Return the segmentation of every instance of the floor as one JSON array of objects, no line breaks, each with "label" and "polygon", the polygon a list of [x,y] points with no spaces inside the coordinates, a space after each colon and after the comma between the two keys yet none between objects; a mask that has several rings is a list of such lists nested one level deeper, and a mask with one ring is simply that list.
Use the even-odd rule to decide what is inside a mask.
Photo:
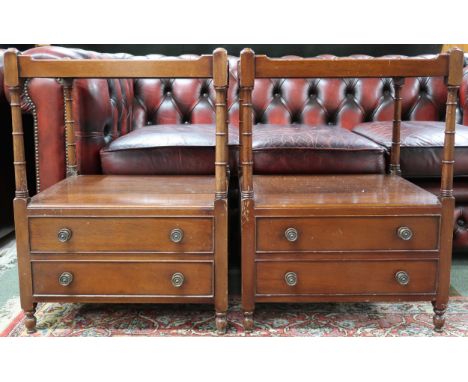
[{"label": "floor", "polygon": [[[13,234],[12,234],[0,240],[0,333],[16,317],[20,310],[18,279],[18,272],[16,258],[15,239]],[[465,253],[459,253],[453,255],[452,276],[452,287],[451,294],[454,295],[468,296],[468,255]]]}]

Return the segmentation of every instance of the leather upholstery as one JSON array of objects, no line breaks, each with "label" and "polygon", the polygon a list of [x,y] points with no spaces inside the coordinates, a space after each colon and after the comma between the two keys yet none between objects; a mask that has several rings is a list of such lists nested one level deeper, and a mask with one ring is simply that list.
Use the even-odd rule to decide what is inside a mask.
[{"label": "leather upholstery", "polygon": [[[357,124],[368,121],[391,120],[393,115],[393,90],[391,79],[385,78],[372,78],[352,79],[342,78],[334,79],[317,78],[313,79],[256,79],[252,100],[255,112],[254,119],[255,123],[285,124],[302,123],[309,125],[326,124],[339,125],[350,130]],[[442,78],[407,78],[402,89],[402,114],[404,120],[443,120],[446,96],[446,87]],[[355,55],[350,57],[358,60],[372,58],[364,55]],[[332,59],[336,57],[331,55],[321,55],[316,58]],[[461,121],[462,110],[458,109],[458,121]]]},{"label": "leather upholstery", "polygon": [[[400,160],[402,176],[411,178],[420,177],[440,177],[441,171],[441,161],[444,143],[444,130],[445,124],[441,122],[405,121],[401,123],[400,134],[401,147]],[[381,145],[387,149],[387,160],[389,160],[392,140],[392,122],[371,122],[358,125],[352,131]],[[468,126],[458,125],[456,125],[455,152],[455,161],[454,176],[468,176]]]},{"label": "leather upholstery", "polygon": [[[345,128],[350,129],[362,122],[391,120],[393,115],[393,92],[391,80],[386,78],[373,78],[351,79],[344,78],[334,79],[316,78],[318,79],[256,79],[253,95],[253,102],[255,113],[254,119],[256,123],[288,124],[295,123],[304,123],[309,125],[324,124],[340,125]],[[404,120],[439,120],[443,119],[447,90],[442,78],[407,78],[402,89],[402,112]],[[361,55],[351,56],[357,59],[365,59],[371,57]],[[318,58],[334,58],[334,56],[324,55]],[[458,113],[461,122],[461,109]]]},{"label": "leather upholstery", "polygon": [[[102,173],[100,151],[108,142],[137,128],[160,123],[213,123],[214,112],[210,107],[213,103],[213,91],[209,81],[185,80],[121,80],[84,80],[76,81],[73,94],[79,168],[82,174]],[[392,120],[392,91],[389,78],[375,79],[288,79],[256,80],[253,98],[255,123],[286,125],[301,123],[307,125],[337,124],[349,130],[363,122]],[[24,85],[23,107],[26,112],[33,113],[36,121],[37,149],[37,175],[40,185],[40,189],[44,189],[65,177],[64,149],[63,102],[61,85],[54,79],[33,79]],[[441,79],[416,78],[406,80],[403,92],[403,120],[444,120],[446,89]],[[31,49],[23,54],[49,57],[92,58],[137,58],[127,54],[108,54],[51,46]],[[229,116],[231,125],[238,125],[237,80],[237,58],[230,56]],[[460,105],[457,111],[457,122],[468,125],[468,68],[465,68],[460,94]],[[453,244],[468,246],[468,233],[461,242],[461,237],[457,230]],[[457,200],[457,212],[468,216],[468,208]],[[455,193],[458,187],[468,188],[466,184],[459,184],[456,179]],[[353,56],[365,60],[367,56]],[[334,56],[320,56],[327,59]]]},{"label": "leather upholstery", "polygon": [[[214,123],[214,91],[211,80],[189,79],[119,79],[113,80],[87,79],[75,81],[73,92],[78,168],[81,174],[97,174],[102,172],[99,152],[107,143],[137,128],[152,124]],[[37,169],[38,181],[41,191],[65,177],[65,164],[63,160],[50,161],[50,158],[64,158],[65,152],[63,109],[63,98],[61,85],[54,79],[32,79],[25,84],[25,97],[24,110],[35,113],[37,118]],[[116,54],[109,54],[52,46],[45,46],[31,49],[23,53],[39,58],[91,58],[96,59],[117,58],[124,59],[165,58],[161,55],[135,56],[122,53]],[[238,123],[238,111],[236,87],[230,86],[228,94],[228,103],[231,122]],[[230,83],[236,84],[236,57],[230,57],[231,66]],[[178,58],[196,58],[196,55],[183,55]],[[166,57],[174,59],[179,57]]]},{"label": "leather upholstery", "polygon": [[[468,249],[468,178],[454,178],[454,196],[456,200],[456,204],[454,214],[454,227],[453,248],[459,251]],[[436,195],[438,195],[440,191],[440,179],[425,179],[417,178],[415,179],[409,179],[421,187],[431,192]]]},{"label": "leather upholstery", "polygon": [[[175,125],[162,125],[148,126],[133,131],[112,141],[109,145],[101,150],[101,160],[103,173],[117,175],[173,175],[177,174],[192,175],[205,175],[214,174],[215,150],[215,125],[177,124]],[[229,131],[230,159],[230,168],[235,169],[237,160],[238,131],[231,127]]]},{"label": "leather upholstery", "polygon": [[[77,126],[77,149],[80,172],[84,174],[101,173],[99,150],[108,142],[138,127],[163,123],[213,123],[214,118],[212,85],[210,81],[192,79],[160,80],[148,79],[122,80],[80,80],[74,91],[75,110],[74,116]],[[302,123],[307,125],[328,124],[337,124],[349,129],[362,122],[377,120],[392,120],[392,92],[389,79],[256,79],[253,97],[255,123],[284,124]],[[35,104],[38,127],[38,172],[41,190],[65,177],[65,166],[62,160],[49,161],[50,158],[64,158],[63,104],[60,84],[56,80],[34,79],[29,82],[26,87],[30,94],[29,101],[25,103],[25,109],[31,111]],[[403,89],[403,119],[416,120],[443,120],[446,89],[442,79],[415,78],[407,79]],[[23,53],[37,56],[83,58],[145,58],[122,54],[107,54],[50,46],[31,49]],[[238,125],[237,80],[237,58],[230,57],[230,84],[228,94],[230,124]],[[465,96],[458,112],[458,121],[468,117],[468,104]],[[467,69],[465,69],[465,84],[468,83]],[[162,57],[158,55],[144,56],[151,58]],[[364,60],[367,56],[352,56]],[[325,55],[319,57],[330,58],[334,56]]]},{"label": "leather upholstery", "polygon": [[322,174],[383,173],[385,169],[384,151],[382,147],[362,137],[356,135],[343,128],[336,126],[320,126],[312,127],[305,125],[255,125],[253,131],[253,151],[254,173],[261,174]]}]

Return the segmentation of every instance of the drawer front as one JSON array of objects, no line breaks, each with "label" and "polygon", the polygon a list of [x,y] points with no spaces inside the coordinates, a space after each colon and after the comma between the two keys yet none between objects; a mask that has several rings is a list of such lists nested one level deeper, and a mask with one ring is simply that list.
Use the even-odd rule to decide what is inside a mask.
[{"label": "drawer front", "polygon": [[437,261],[355,261],[341,262],[337,261],[279,262],[258,262],[256,266],[257,274],[257,295],[343,295],[404,294],[435,293],[436,287]]},{"label": "drawer front", "polygon": [[32,263],[33,283],[33,294],[38,295],[64,295],[71,296],[76,295],[91,296],[96,295],[119,296],[127,295],[168,296],[211,296],[213,292],[212,262],[193,263],[183,262],[146,262],[52,262],[39,262]]},{"label": "drawer front", "polygon": [[29,218],[31,252],[123,252],[127,251],[134,252],[142,251],[157,252],[213,252],[213,223],[211,218],[94,218],[81,217],[77,218]]},{"label": "drawer front", "polygon": [[300,218],[257,218],[257,250],[269,252],[278,251],[341,251],[356,250],[360,251],[371,250],[438,250],[439,222],[439,216],[420,216],[416,217],[396,216],[366,217],[322,217]]}]

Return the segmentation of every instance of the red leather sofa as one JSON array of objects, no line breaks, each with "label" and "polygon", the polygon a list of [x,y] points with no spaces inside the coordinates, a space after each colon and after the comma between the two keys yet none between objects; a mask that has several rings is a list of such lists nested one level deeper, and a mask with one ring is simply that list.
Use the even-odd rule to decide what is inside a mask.
[{"label": "red leather sofa", "polygon": [[[392,87],[389,78],[376,79],[275,79],[257,80],[253,95],[255,129],[253,146],[257,173],[382,173],[388,168],[389,126],[393,114]],[[209,126],[214,123],[213,98],[214,92],[210,82],[205,80],[93,80],[77,80],[74,89],[74,113],[79,169],[81,173],[206,173],[212,171],[205,163],[212,163],[213,145]],[[429,190],[438,193],[440,160],[438,156],[443,143],[440,122],[444,116],[446,89],[442,79],[406,79],[402,92],[404,121],[430,121],[423,126],[402,122],[402,175]],[[65,177],[65,151],[62,88],[57,79],[33,79],[24,85],[23,111],[33,114],[35,136],[37,188],[41,191]],[[468,128],[460,125],[457,129],[456,144],[456,176],[454,184],[456,198],[454,248],[458,250],[468,248]],[[230,57],[230,83],[228,97],[230,122],[231,172],[233,179],[231,186],[232,227],[236,226],[237,125],[239,120],[238,111],[237,57]],[[39,57],[102,58],[138,58],[127,54],[108,54],[57,47],[40,47],[23,52]],[[457,117],[458,124],[468,125],[468,67],[465,71]],[[357,59],[368,59],[368,56],[353,56]],[[161,56],[148,54],[147,58]]]}]

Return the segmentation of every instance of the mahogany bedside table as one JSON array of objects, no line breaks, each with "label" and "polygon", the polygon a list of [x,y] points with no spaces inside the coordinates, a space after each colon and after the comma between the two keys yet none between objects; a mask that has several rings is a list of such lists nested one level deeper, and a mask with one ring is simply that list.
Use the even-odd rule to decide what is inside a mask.
[{"label": "mahogany bedside table", "polygon": [[[371,60],[345,59],[271,59],[265,56],[255,56],[251,50],[246,49],[241,53],[240,70],[240,110],[241,170],[242,300],[245,329],[253,329],[253,315],[256,303],[277,302],[398,301],[426,300],[434,303],[434,328],[441,331],[448,300],[450,277],[454,200],[452,191],[456,100],[462,74],[463,55],[461,51],[455,50],[432,59],[396,59],[378,58]],[[252,92],[255,78],[336,78],[340,77],[394,77],[395,99],[390,175],[254,175],[253,171],[255,158],[252,148]],[[400,177],[399,152],[401,113],[400,91],[404,77],[445,76],[448,86],[448,95],[440,197],[437,197]]]},{"label": "mahogany bedside table", "polygon": [[[192,60],[35,60],[27,56],[19,56],[14,49],[5,53],[6,81],[10,91],[13,122],[14,156],[16,182],[15,217],[22,308],[25,312],[28,332],[33,333],[36,327],[35,306],[37,302],[176,303],[211,303],[215,304],[217,329],[221,334],[226,330],[227,294],[227,211],[228,167],[226,90],[228,85],[228,64],[226,50],[218,49],[212,54]],[[216,92],[216,143],[215,176],[127,176],[77,175],[77,168],[72,115],[72,78],[165,78],[169,77],[196,78],[212,78]],[[64,78],[65,118],[67,149],[67,178],[33,197],[28,195],[20,105],[20,78],[51,77]]]}]

